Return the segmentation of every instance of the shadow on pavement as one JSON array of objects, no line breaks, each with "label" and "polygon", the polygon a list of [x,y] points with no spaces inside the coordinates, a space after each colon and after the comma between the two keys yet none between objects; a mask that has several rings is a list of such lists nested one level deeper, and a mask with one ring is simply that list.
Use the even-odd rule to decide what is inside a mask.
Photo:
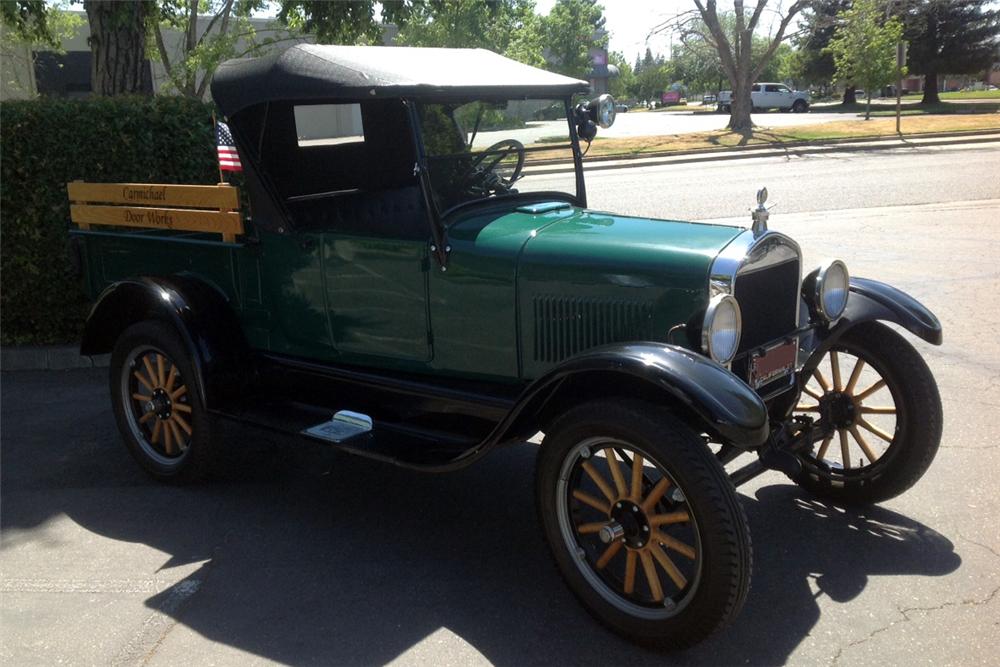
[{"label": "shadow on pavement", "polygon": [[157,485],[143,475],[120,443],[108,405],[104,372],[8,373],[3,376],[2,453],[3,529],[29,530],[62,513],[88,530],[113,539],[153,546],[171,556],[161,567],[208,561],[174,589],[199,581],[198,591],[179,607],[170,603],[172,589],[148,599],[147,606],[163,610],[205,638],[287,664],[386,663],[444,627],[497,664],[590,664],[625,660],[631,663],[779,663],[804,639],[820,616],[809,581],[837,602],[849,602],[864,589],[870,576],[892,574],[945,575],[961,564],[949,540],[928,527],[881,507],[849,512],[813,500],[791,485],[771,485],[744,499],[755,547],[754,581],[746,608],[731,628],[685,654],[661,655],[633,646],[601,628],[572,598],[552,565],[535,516],[532,489],[534,446],[525,445],[499,451],[471,470],[440,476],[423,475],[330,452],[319,446],[283,444],[231,428],[226,466],[214,482],[185,488]]}]

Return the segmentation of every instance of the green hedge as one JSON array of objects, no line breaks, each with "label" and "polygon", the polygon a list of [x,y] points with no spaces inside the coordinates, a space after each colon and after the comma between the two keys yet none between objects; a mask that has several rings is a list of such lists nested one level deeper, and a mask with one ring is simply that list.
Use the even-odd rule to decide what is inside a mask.
[{"label": "green hedge", "polygon": [[84,100],[57,100],[7,101],[0,103],[0,321],[1,344],[45,344],[77,341],[88,306],[80,280],[73,272],[68,252],[69,211],[65,183],[74,180],[101,182],[218,183],[210,105],[181,97],[127,97]]}]

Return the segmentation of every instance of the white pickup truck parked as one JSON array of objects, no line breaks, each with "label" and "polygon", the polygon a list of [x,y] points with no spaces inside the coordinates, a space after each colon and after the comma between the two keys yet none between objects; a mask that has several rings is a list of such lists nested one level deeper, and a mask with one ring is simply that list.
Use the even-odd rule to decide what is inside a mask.
[{"label": "white pickup truck parked", "polygon": [[[778,83],[759,83],[753,85],[751,89],[751,98],[754,111],[759,111],[776,108],[783,112],[792,111],[799,113],[806,112],[810,105],[810,97],[808,92],[791,90],[788,86]],[[731,109],[731,91],[727,90],[719,92],[717,99],[717,111],[728,113]]]}]

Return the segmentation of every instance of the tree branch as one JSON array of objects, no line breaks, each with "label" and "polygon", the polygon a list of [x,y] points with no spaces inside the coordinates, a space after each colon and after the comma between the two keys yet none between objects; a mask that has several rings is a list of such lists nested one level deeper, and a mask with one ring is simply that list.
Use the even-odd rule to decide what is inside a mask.
[{"label": "tree branch", "polygon": [[785,31],[797,13],[806,5],[808,0],[797,0],[790,8],[780,24],[777,33],[758,63],[757,67],[753,69],[752,79],[756,79],[760,74],[775,52],[780,44],[783,40]]},{"label": "tree branch", "polygon": [[203,33],[198,39],[196,46],[200,46],[211,32],[214,26],[221,16],[224,20],[220,31],[220,35],[225,35],[230,15],[234,0],[227,0],[226,4],[222,7],[218,13],[214,15]]}]

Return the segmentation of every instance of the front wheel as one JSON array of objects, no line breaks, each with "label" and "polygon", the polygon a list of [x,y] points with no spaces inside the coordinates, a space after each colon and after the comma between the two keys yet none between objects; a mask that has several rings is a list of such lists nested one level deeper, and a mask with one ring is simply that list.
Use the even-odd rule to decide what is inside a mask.
[{"label": "front wheel", "polygon": [[847,331],[828,353],[802,386],[803,395],[795,412],[816,418],[824,436],[814,449],[801,455],[803,467],[795,482],[814,493],[842,503],[870,503],[883,501],[899,495],[914,485],[928,469],[938,449],[942,431],[942,408],[935,380],[919,353],[901,336],[882,323],[862,323]]},{"label": "front wheel", "polygon": [[803,100],[798,100],[794,102],[792,107],[792,111],[796,113],[805,113],[808,109],[808,103]]},{"label": "front wheel", "polygon": [[569,410],[549,428],[539,452],[536,475],[536,499],[541,523],[555,560],[567,584],[591,614],[613,630],[643,644],[667,648],[684,648],[706,638],[738,613],[748,591],[751,566],[751,550],[747,523],[731,482],[698,434],[661,408],[635,401],[597,401]]}]

